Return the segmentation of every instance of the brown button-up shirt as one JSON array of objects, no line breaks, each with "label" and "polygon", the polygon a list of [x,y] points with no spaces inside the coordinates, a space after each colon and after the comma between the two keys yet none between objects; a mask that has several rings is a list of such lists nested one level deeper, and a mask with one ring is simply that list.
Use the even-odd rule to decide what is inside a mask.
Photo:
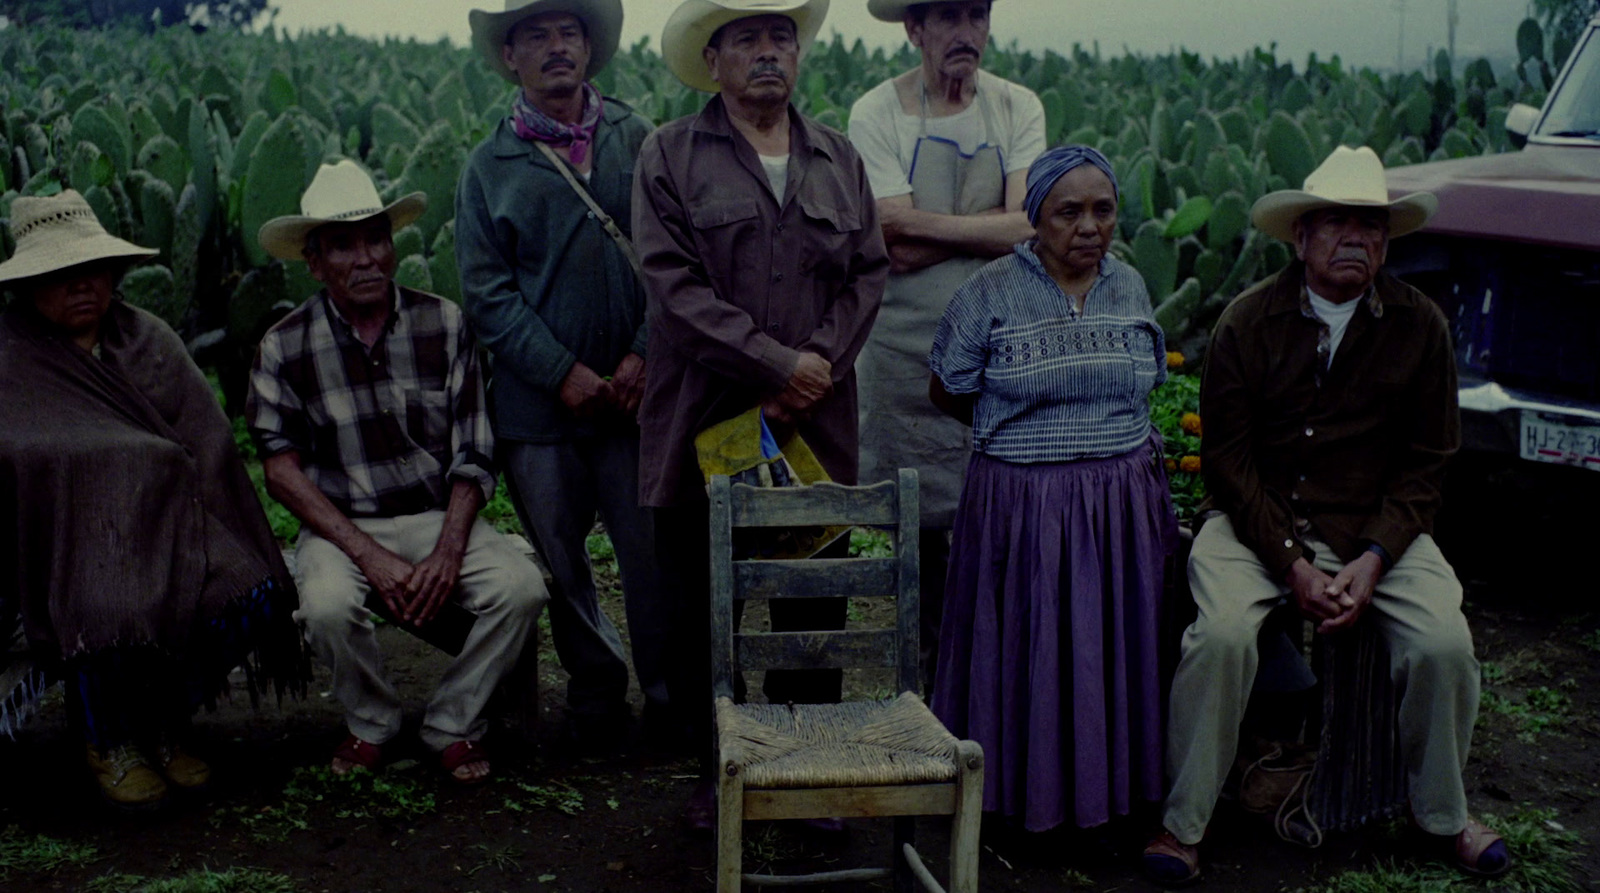
[{"label": "brown button-up shirt", "polygon": [[699,432],[764,402],[785,388],[802,352],[814,352],[832,363],[834,390],[798,429],[832,479],[854,484],[857,473],[857,408],[854,363],[876,315],[889,268],[874,201],[859,157],[844,135],[803,118],[792,108],[787,190],[781,202],[773,193],[754,147],[733,128],[720,95],[699,114],[668,123],[650,136],[641,147],[634,186],[633,231],[645,272],[649,331],[647,378],[641,410],[641,503],[651,506],[682,505],[706,498],[692,442]]},{"label": "brown button-up shirt", "polygon": [[1201,391],[1203,473],[1215,506],[1229,515],[1243,542],[1253,549],[1269,572],[1281,575],[1307,550],[1300,537],[1310,527],[1345,561],[1353,560],[1370,542],[1379,545],[1396,561],[1419,534],[1431,532],[1446,460],[1460,445],[1455,364],[1447,322],[1439,308],[1423,294],[1383,271],[1351,320],[1331,364],[1326,364],[1322,322],[1304,310],[1304,267],[1299,262],[1245,292],[1227,308],[1213,333]]}]

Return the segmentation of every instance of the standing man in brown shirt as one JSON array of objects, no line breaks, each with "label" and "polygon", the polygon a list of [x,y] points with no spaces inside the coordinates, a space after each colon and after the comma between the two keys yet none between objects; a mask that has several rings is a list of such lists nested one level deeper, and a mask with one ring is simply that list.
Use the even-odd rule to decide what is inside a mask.
[{"label": "standing man in brown shirt", "polygon": [[1258,661],[1257,635],[1270,610],[1287,595],[1324,635],[1346,631],[1370,611],[1389,647],[1391,675],[1401,696],[1397,715],[1413,822],[1473,874],[1499,874],[1510,864],[1501,838],[1469,817],[1462,777],[1478,706],[1479,668],[1462,608],[1462,588],[1430,535],[1446,459],[1460,446],[1455,367],[1447,320],[1431,299],[1382,270],[1389,239],[1420,229],[1438,206],[1434,196],[1421,192],[1390,202],[1381,162],[1372,150],[1340,147],[1306,181],[1304,190],[1282,190],[1260,198],[1251,215],[1259,230],[1294,245],[1298,261],[1235,299],[1213,333],[1201,394],[1203,474],[1217,507],[1225,513],[1200,529],[1190,557],[1189,576],[1199,615],[1182,639],[1182,658],[1172,686],[1167,763],[1172,785],[1163,814],[1164,830],[1144,852],[1144,871],[1159,883],[1183,883],[1199,875],[1197,849],[1234,756]]},{"label": "standing man in brown shirt", "polygon": [[[649,362],[641,411],[641,503],[655,508],[659,560],[670,591],[680,593],[669,696],[699,753],[710,756],[708,505],[692,441],[700,431],[760,405],[772,425],[797,429],[833,480],[853,485],[858,469],[855,362],[879,307],[889,263],[863,164],[844,135],[802,117],[790,103],[800,59],[821,26],[828,0],[687,0],[673,12],[663,33],[663,55],[680,81],[713,95],[702,112],[664,125],[646,140],[640,152],[633,198],[634,226],[648,294]],[[767,674],[768,700],[802,702],[838,700],[841,685],[837,672]],[[787,599],[772,616],[775,629],[843,628],[843,601],[820,607]],[[690,823],[710,828],[710,787],[691,804]]]}]

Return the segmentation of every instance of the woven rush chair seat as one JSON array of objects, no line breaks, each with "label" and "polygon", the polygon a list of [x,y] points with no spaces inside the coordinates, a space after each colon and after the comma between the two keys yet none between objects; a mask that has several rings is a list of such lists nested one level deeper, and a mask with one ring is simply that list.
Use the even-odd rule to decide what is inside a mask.
[{"label": "woven rush chair seat", "polygon": [[950,783],[958,776],[957,741],[916,695],[907,692],[889,701],[788,705],[737,705],[725,700],[718,701],[717,722],[724,747],[740,754],[741,770],[746,788],[805,788]]},{"label": "woven rush chair seat", "polygon": [[[897,480],[855,487],[825,483],[795,487],[756,487],[714,474],[709,480],[712,602],[712,695],[717,747],[717,888],[720,893],[738,893],[746,883],[760,887],[892,881],[896,893],[909,893],[915,884],[928,893],[977,893],[984,754],[979,744],[954,737],[919,697],[919,506],[915,469],[900,469]],[[892,819],[894,830],[890,864],[796,875],[743,872],[744,821],[829,818]],[[744,671],[851,669],[894,669],[897,696],[832,704],[735,704],[735,676]],[[795,599],[893,599],[893,612],[868,612],[849,629],[798,631],[744,630],[734,620],[738,602]],[[855,526],[887,531],[893,549],[890,556],[772,555],[749,545],[820,529],[843,533]],[[915,847],[915,816],[945,816],[951,823],[948,887],[934,877]]]}]

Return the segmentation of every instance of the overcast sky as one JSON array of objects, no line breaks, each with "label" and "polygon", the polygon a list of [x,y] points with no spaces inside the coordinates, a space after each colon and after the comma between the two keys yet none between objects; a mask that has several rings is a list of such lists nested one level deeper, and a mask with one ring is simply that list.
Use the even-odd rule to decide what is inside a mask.
[{"label": "overcast sky", "polygon": [[[1143,53],[1161,53],[1180,46],[1207,56],[1231,57],[1277,41],[1279,58],[1301,65],[1312,50],[1325,59],[1337,52],[1348,66],[1394,67],[1399,49],[1403,8],[1405,65],[1422,65],[1430,48],[1446,46],[1448,0],[1073,0],[996,0],[992,35],[1004,46],[1015,40],[1025,49],[1069,49],[1075,41],[1088,46],[1097,39],[1106,54],[1119,54],[1124,46]],[[281,10],[277,23],[291,32],[341,25],[351,33],[373,36],[396,35],[430,41],[445,37],[462,46],[468,41],[467,12],[474,8],[504,10],[505,0],[270,0]],[[1514,55],[1514,28],[1527,12],[1526,0],[1458,0],[1457,59]],[[838,31],[848,39],[863,38],[869,45],[902,42],[903,29],[874,20],[865,12],[866,0],[833,0],[823,36]],[[653,45],[659,45],[661,29],[677,0],[625,0],[624,45],[649,34]]]}]

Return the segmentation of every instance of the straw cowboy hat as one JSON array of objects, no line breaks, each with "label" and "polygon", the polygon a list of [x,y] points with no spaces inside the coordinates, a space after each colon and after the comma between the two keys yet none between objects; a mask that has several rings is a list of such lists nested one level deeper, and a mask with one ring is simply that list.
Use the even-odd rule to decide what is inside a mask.
[{"label": "straw cowboy hat", "polygon": [[1306,178],[1303,190],[1279,190],[1261,197],[1252,208],[1252,221],[1259,230],[1276,239],[1292,243],[1294,223],[1308,212],[1329,207],[1383,208],[1389,210],[1389,237],[1394,238],[1419,230],[1437,210],[1437,199],[1432,193],[1418,192],[1390,201],[1382,162],[1372,149],[1364,146],[1354,149],[1339,145],[1325,161]]},{"label": "straw cowboy hat", "polygon": [[274,257],[284,260],[302,260],[307,235],[318,227],[333,222],[355,222],[384,214],[389,217],[393,229],[397,231],[419,218],[426,208],[426,194],[413,192],[384,207],[370,176],[353,161],[344,158],[335,164],[322,164],[301,199],[301,215],[272,218],[259,229],[258,241]]},{"label": "straw cowboy hat", "polygon": [[867,6],[869,14],[882,21],[898,24],[903,22],[910,7],[918,5],[928,5],[935,2],[952,2],[952,0],[869,0]]},{"label": "straw cowboy hat", "polygon": [[829,7],[829,0],[685,0],[669,17],[662,38],[662,55],[669,68],[685,85],[702,92],[717,93],[721,87],[710,77],[702,52],[718,29],[731,22],[753,16],[776,14],[787,16],[795,22],[801,57],[805,55],[820,29]]},{"label": "straw cowboy hat", "polygon": [[601,71],[614,55],[619,45],[624,14],[621,0],[506,0],[504,11],[497,13],[484,10],[473,10],[468,14],[473,46],[485,59],[493,70],[509,82],[521,85],[517,74],[505,65],[502,53],[507,37],[516,24],[532,16],[547,13],[569,13],[584,23],[592,54],[584,78],[591,78]]},{"label": "straw cowboy hat", "polygon": [[88,204],[78,192],[69,189],[50,197],[18,197],[12,203],[10,229],[17,248],[14,255],[0,265],[0,283],[27,279],[95,261],[118,259],[131,263],[158,255],[157,250],[140,247],[109,234]]}]

